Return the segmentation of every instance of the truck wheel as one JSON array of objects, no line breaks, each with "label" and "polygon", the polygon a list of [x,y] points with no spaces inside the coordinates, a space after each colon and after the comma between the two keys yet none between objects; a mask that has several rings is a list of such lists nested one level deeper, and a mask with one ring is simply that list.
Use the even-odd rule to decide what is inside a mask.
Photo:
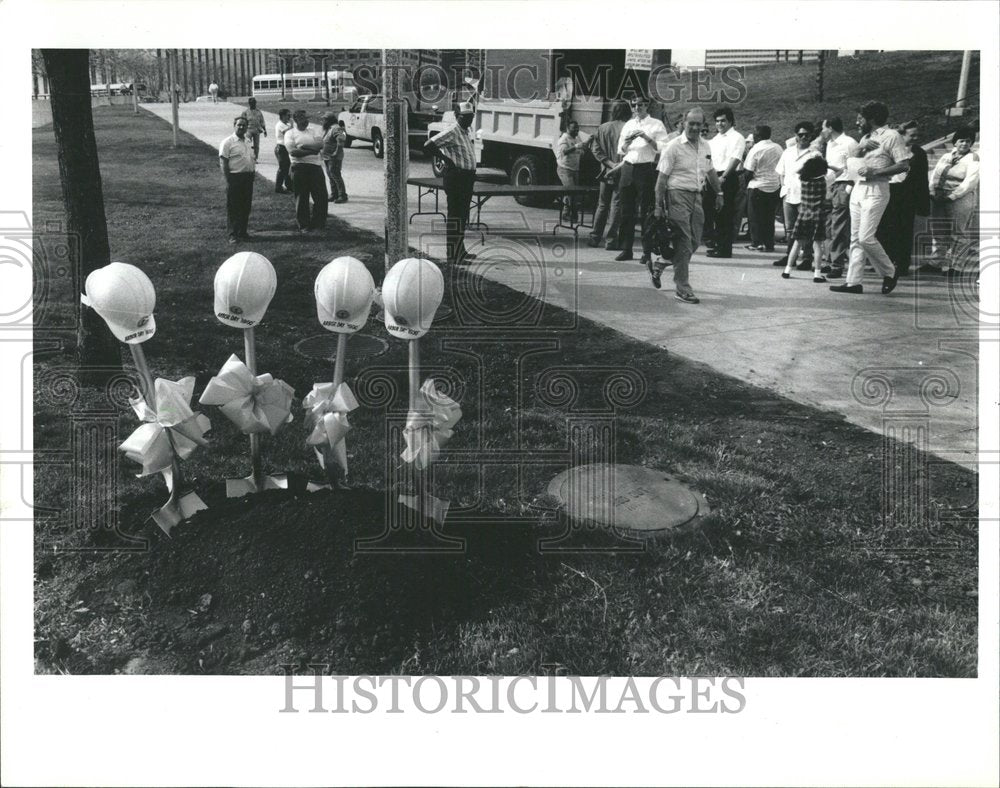
[{"label": "truck wheel", "polygon": [[343,147],[347,148],[351,148],[354,138],[348,135],[345,135],[345,139],[343,143]]},{"label": "truck wheel", "polygon": [[372,147],[375,157],[380,159],[384,157],[384,143],[382,135],[378,129],[372,131]]},{"label": "truck wheel", "polygon": [[[510,171],[510,181],[512,185],[519,186],[546,185],[545,170],[543,162],[540,156],[533,154],[525,154],[515,159]],[[518,196],[514,199],[521,205],[531,207],[547,207],[552,199],[542,196]]]},{"label": "truck wheel", "polygon": [[433,173],[435,177],[439,178],[443,177],[444,173],[447,168],[447,163],[445,159],[439,156],[433,156],[431,164]]}]

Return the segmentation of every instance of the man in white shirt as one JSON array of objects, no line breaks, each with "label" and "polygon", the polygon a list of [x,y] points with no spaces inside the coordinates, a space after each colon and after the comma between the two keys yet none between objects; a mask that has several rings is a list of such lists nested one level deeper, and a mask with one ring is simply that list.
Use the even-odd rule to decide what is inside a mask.
[{"label": "man in white shirt", "polygon": [[833,292],[857,294],[863,293],[864,262],[866,257],[883,277],[881,292],[886,296],[895,289],[897,279],[895,266],[876,237],[878,227],[889,201],[891,176],[908,171],[912,153],[899,132],[886,126],[889,109],[879,101],[869,101],[860,109],[857,120],[859,130],[863,135],[859,143],[859,152],[864,160],[858,171],[861,180],[852,189],[850,203],[851,227],[850,261],[845,284],[830,287]]},{"label": "man in white shirt", "polygon": [[275,183],[275,193],[292,193],[292,181],[290,175],[290,169],[291,161],[284,140],[284,136],[287,131],[293,128],[291,121],[291,112],[288,108],[279,109],[278,118],[275,127],[275,154],[278,164],[278,170]]},{"label": "man in white shirt", "polygon": [[723,258],[731,258],[733,240],[736,233],[735,222],[735,206],[739,186],[737,168],[741,162],[745,151],[745,138],[734,127],[734,116],[730,107],[719,107],[714,114],[717,133],[709,142],[713,159],[722,188],[723,202],[715,217],[715,248],[707,252],[708,257]]},{"label": "man in white shirt", "polygon": [[[792,230],[798,217],[798,211],[801,200],[801,185],[798,173],[806,159],[820,155],[810,147],[815,131],[813,124],[808,121],[801,121],[796,124],[796,147],[786,148],[779,160],[776,171],[781,181],[780,195],[782,200],[784,221],[785,239],[789,253],[793,242]],[[803,259],[801,265],[805,268],[812,268],[813,252],[811,243],[803,249]],[[787,262],[787,256],[774,261],[773,265],[783,267]]]},{"label": "man in white shirt", "polygon": [[847,266],[850,243],[851,224],[850,219],[850,193],[854,183],[848,176],[846,159],[858,157],[858,146],[855,140],[843,132],[843,124],[839,117],[824,118],[821,134],[826,140],[826,158],[829,169],[829,192],[832,205],[830,241],[830,262],[831,268],[827,278],[839,278]]},{"label": "man in white shirt", "polygon": [[[284,135],[285,146],[291,159],[291,174],[296,206],[296,219],[300,232],[305,233],[325,227],[328,208],[328,198],[326,180],[323,169],[321,155],[323,137],[321,132],[309,126],[308,112],[300,109],[293,113],[294,128],[287,130]],[[310,196],[312,200],[312,208],[310,211]]]},{"label": "man in white shirt", "polygon": [[622,216],[619,228],[618,246],[623,250],[616,256],[615,261],[633,260],[632,248],[634,239],[636,217],[641,218],[643,252],[641,261],[645,264],[651,260],[651,251],[646,240],[646,230],[652,214],[656,174],[654,168],[654,162],[661,146],[665,144],[668,134],[663,122],[648,115],[649,100],[641,96],[635,96],[629,101],[634,115],[623,127],[618,144],[618,151],[622,156],[623,163],[619,183]]},{"label": "man in white shirt", "polygon": [[776,167],[783,153],[782,147],[771,140],[771,126],[760,125],[755,128],[754,137],[757,141],[748,153],[743,167],[750,175],[748,186],[748,219],[751,241],[747,249],[770,252],[774,252],[774,234],[775,214],[780,201],[780,179],[776,171]]},{"label": "man in white shirt", "polygon": [[252,145],[246,136],[248,125],[246,119],[241,116],[234,119],[234,133],[223,140],[220,145],[219,152],[220,167],[226,184],[227,227],[229,244],[235,244],[239,240],[245,240],[249,238],[247,230],[252,203],[255,162]]},{"label": "man in white shirt", "polygon": [[[699,107],[689,111],[685,117],[682,134],[665,145],[657,166],[658,176],[655,189],[655,217],[667,216],[674,233],[674,252],[672,260],[674,267],[675,299],[691,304],[700,303],[690,285],[688,276],[690,258],[701,242],[704,216],[702,194],[707,185],[714,195],[718,205],[721,200],[721,185],[717,177],[709,145],[700,137],[700,131],[705,123],[705,115]],[[655,264],[646,263],[654,287],[660,289],[660,276],[665,264],[659,261]]]}]

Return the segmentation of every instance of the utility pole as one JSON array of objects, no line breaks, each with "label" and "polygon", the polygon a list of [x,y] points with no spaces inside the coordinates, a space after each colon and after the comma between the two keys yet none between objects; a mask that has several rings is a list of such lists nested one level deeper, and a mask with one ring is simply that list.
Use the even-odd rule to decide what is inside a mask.
[{"label": "utility pole", "polygon": [[817,65],[817,102],[824,102],[824,81],[825,59],[826,51],[821,49],[818,54]]},{"label": "utility pole", "polygon": [[957,97],[954,107],[946,111],[948,116],[958,117],[964,114],[966,102],[968,77],[971,63],[971,50],[964,50]]},{"label": "utility pole", "polygon": [[382,50],[382,74],[385,109],[385,184],[386,206],[385,237],[385,267],[382,275],[393,265],[408,255],[407,189],[408,159],[407,105],[402,95],[401,83],[402,73],[402,50]]},{"label": "utility pole", "polygon": [[178,144],[179,120],[179,101],[177,79],[177,50],[167,50],[171,100],[172,106],[172,130],[173,136],[172,147],[177,148]]}]

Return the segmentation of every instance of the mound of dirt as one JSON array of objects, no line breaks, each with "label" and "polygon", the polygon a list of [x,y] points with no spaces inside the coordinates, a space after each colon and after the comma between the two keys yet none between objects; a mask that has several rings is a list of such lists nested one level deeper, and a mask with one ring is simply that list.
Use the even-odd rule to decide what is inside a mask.
[{"label": "mound of dirt", "polygon": [[[39,623],[38,661],[72,673],[281,673],[284,665],[323,661],[334,673],[386,673],[398,668],[417,643],[479,614],[500,599],[515,600],[558,560],[537,555],[537,540],[548,531],[546,525],[480,517],[474,525],[437,527],[374,490],[356,489],[301,494],[270,492],[232,502],[216,494],[204,496],[211,507],[174,529],[170,539],[150,530],[150,550],[92,560],[77,586],[67,586],[67,617]],[[53,573],[71,585],[72,575]],[[59,631],[75,633],[69,641]]]}]

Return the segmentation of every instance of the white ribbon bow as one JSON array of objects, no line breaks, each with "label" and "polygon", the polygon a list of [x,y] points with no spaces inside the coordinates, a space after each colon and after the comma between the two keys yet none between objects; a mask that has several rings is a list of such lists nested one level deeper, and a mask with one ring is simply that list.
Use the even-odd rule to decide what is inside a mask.
[{"label": "white ribbon bow", "polygon": [[303,405],[306,410],[305,423],[307,429],[310,433],[306,440],[307,444],[313,446],[321,467],[326,468],[324,456],[318,447],[325,445],[331,449],[334,459],[341,467],[346,475],[348,469],[345,437],[351,428],[349,423],[347,414],[358,407],[358,402],[347,384],[342,382],[335,390],[332,383],[314,384],[312,391],[303,399]]},{"label": "white ribbon bow", "polygon": [[199,446],[208,445],[203,436],[211,427],[209,419],[202,414],[193,413],[189,405],[195,382],[194,377],[186,377],[176,382],[158,378],[154,381],[156,404],[155,412],[147,403],[141,395],[129,401],[142,423],[119,447],[129,459],[142,464],[143,469],[139,477],[166,471],[167,488],[172,489],[172,479],[169,474],[174,454],[181,460],[185,459]]},{"label": "white ribbon bow", "polygon": [[293,420],[290,411],[294,393],[293,388],[283,381],[274,379],[270,374],[254,375],[239,357],[233,353],[225,363],[218,374],[210,380],[199,400],[203,405],[219,405],[222,413],[234,423],[245,434],[270,432],[273,436],[284,424]]},{"label": "white ribbon bow", "polygon": [[[180,460],[186,459],[197,447],[208,445],[203,436],[211,427],[210,420],[202,414],[193,413],[189,405],[195,385],[195,377],[186,377],[176,382],[158,378],[154,383],[156,406],[155,412],[140,395],[129,402],[143,423],[118,447],[128,458],[143,465],[139,477],[159,472],[163,475],[168,491],[174,493],[172,463],[175,456]],[[169,535],[171,528],[195,512],[207,507],[195,493],[191,492],[176,499],[172,496],[165,506],[152,514],[152,518],[162,530]]]},{"label": "white ribbon bow", "polygon": [[461,408],[455,401],[437,391],[433,379],[428,377],[417,394],[423,401],[424,407],[409,412],[403,435],[407,446],[400,455],[404,462],[413,463],[418,470],[424,470],[435,460],[441,449],[453,435],[453,429],[462,416]]}]

